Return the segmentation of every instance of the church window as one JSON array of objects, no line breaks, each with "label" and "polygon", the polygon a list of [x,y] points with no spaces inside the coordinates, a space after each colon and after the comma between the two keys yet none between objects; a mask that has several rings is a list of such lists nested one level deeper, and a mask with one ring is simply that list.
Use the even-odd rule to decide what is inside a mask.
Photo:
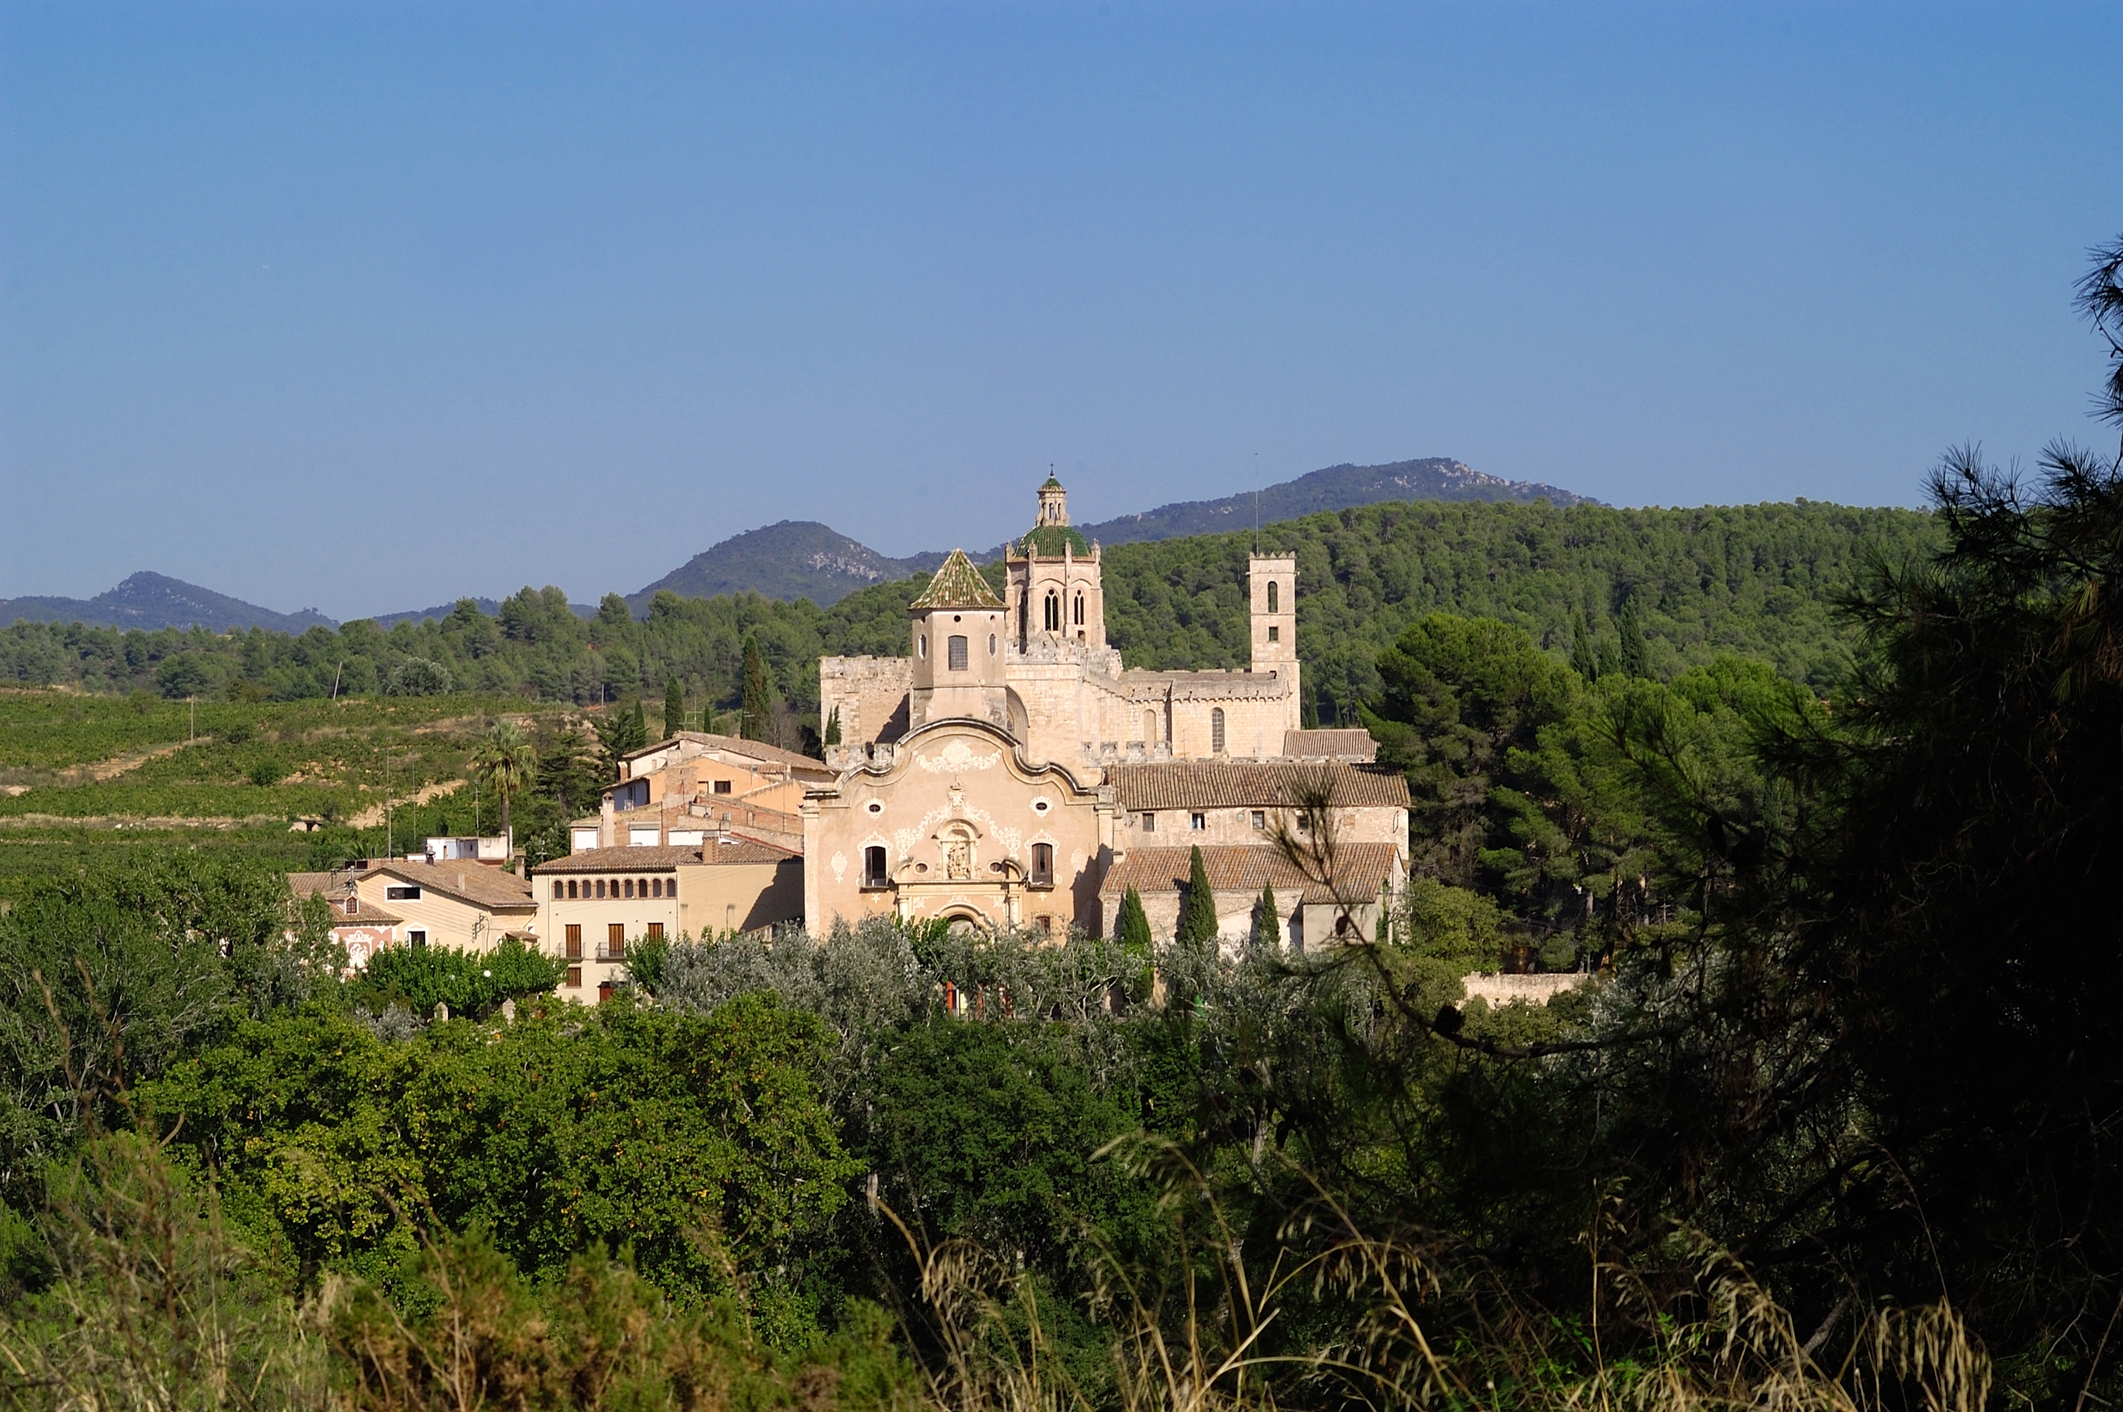
[{"label": "church window", "polygon": [[917,657],[926,659],[926,639],[925,635],[917,635]]},{"label": "church window", "polygon": [[968,669],[968,639],[962,635],[950,635],[947,640],[947,666],[950,671],[964,671]]},{"label": "church window", "polygon": [[1219,754],[1224,753],[1226,740],[1225,723],[1225,711],[1221,708],[1213,708],[1211,715],[1211,743],[1212,753]]},{"label": "church window", "polygon": [[991,657],[996,655],[998,648],[998,640],[996,634],[989,634],[988,650]]},{"label": "church window", "polygon": [[1270,625],[1267,629],[1267,640],[1272,643],[1279,641],[1279,625]]},{"label": "church window", "polygon": [[1043,629],[1050,632],[1059,631],[1062,625],[1060,600],[1058,594],[1050,590],[1045,596],[1043,606]]},{"label": "church window", "polygon": [[1153,711],[1145,711],[1143,719],[1143,738],[1146,745],[1155,744],[1159,738],[1157,714]]},{"label": "church window", "polygon": [[1046,843],[1034,843],[1031,849],[1032,856],[1029,882],[1035,886],[1051,886],[1053,882],[1053,845]]},{"label": "church window", "polygon": [[1274,613],[1279,611],[1279,595],[1277,583],[1271,580],[1267,585],[1266,592],[1267,612]]},{"label": "church window", "polygon": [[1073,621],[1075,626],[1082,627],[1085,623],[1085,607],[1084,596],[1080,591],[1074,596],[1073,611]]},{"label": "church window", "polygon": [[863,886],[867,888],[880,888],[888,885],[887,849],[880,845],[872,845],[864,850]]}]

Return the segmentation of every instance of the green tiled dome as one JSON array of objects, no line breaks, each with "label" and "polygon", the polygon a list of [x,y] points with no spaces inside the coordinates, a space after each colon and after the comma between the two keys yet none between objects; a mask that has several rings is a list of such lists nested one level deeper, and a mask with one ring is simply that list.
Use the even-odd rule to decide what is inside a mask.
[{"label": "green tiled dome", "polygon": [[1084,536],[1072,526],[1049,526],[1035,527],[1023,537],[1020,547],[1028,557],[1059,558],[1064,555],[1065,547],[1077,557],[1089,557],[1090,547]]}]

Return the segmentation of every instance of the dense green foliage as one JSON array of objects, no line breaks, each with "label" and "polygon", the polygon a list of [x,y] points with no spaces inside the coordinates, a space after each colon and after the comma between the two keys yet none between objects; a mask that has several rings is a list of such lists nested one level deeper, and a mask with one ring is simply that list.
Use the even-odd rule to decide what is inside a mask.
[{"label": "dense green foliage", "polygon": [[[1854,637],[1832,614],[1832,595],[1855,585],[1871,554],[1895,562],[1936,545],[1936,526],[1922,513],[1808,503],[1674,510],[1456,502],[1396,502],[1266,526],[1258,542],[1299,557],[1299,642],[1316,715],[1348,721],[1380,687],[1374,658],[1412,622],[1434,611],[1492,618],[1525,628],[1543,647],[1567,655],[1581,620],[1592,657],[1660,678],[1726,653],[1767,661],[1783,676],[1821,688],[1851,668]],[[0,681],[79,684],[91,690],[290,700],[349,694],[500,693],[581,706],[667,689],[672,681],[714,710],[745,707],[744,642],[756,636],[763,666],[787,703],[791,744],[816,717],[818,656],[906,653],[905,604],[921,590],[917,579],[865,588],[826,608],[747,595],[692,599],[659,593],[638,622],[619,598],[608,595],[594,620],[577,619],[558,589],[522,590],[488,618],[467,601],[444,619],[380,630],[365,621],[301,634],[136,632],[23,622],[0,630]],[[1116,546],[1104,554],[1108,634],[1134,665],[1153,668],[1244,666],[1248,655],[1244,575],[1252,534],[1227,534]],[[998,585],[1001,564],[983,570]]]}]

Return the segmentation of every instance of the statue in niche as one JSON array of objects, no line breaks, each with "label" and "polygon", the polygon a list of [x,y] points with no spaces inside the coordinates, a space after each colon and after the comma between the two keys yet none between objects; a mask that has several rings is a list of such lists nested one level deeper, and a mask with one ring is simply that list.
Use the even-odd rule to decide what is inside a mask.
[{"label": "statue in niche", "polygon": [[964,840],[954,840],[947,843],[945,849],[946,877],[951,880],[970,880],[972,875],[971,844]]}]

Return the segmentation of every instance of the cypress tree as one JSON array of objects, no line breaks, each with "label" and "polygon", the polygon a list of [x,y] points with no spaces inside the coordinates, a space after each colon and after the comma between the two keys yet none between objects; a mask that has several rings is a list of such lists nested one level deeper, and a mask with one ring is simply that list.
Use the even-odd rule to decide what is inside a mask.
[{"label": "cypress tree", "polygon": [[829,714],[822,743],[826,745],[837,745],[842,743],[841,723],[839,709],[836,704]]},{"label": "cypress tree", "polygon": [[1215,900],[1207,877],[1204,859],[1199,844],[1191,849],[1189,881],[1175,940],[1184,944],[1213,943],[1219,934]]},{"label": "cypress tree", "polygon": [[1618,623],[1621,643],[1619,665],[1625,675],[1632,678],[1643,678],[1649,675],[1644,637],[1633,595],[1623,604]]},{"label": "cypress tree", "polygon": [[629,727],[629,733],[634,749],[645,748],[650,742],[646,726],[645,711],[640,699],[636,698],[633,702]]},{"label": "cypress tree", "polygon": [[663,731],[667,738],[685,728],[684,698],[683,687],[675,676],[666,680]]},{"label": "cypress tree", "polygon": [[1116,925],[1116,938],[1125,949],[1133,953],[1147,955],[1153,947],[1153,939],[1149,922],[1141,899],[1136,889],[1130,887],[1125,890]]},{"label": "cypress tree", "polygon": [[759,646],[756,633],[748,632],[744,640],[742,668],[743,677],[740,737],[751,740],[768,740],[771,731],[773,685],[768,665]]},{"label": "cypress tree", "polygon": [[1271,884],[1266,884],[1255,906],[1254,925],[1254,938],[1257,944],[1281,947],[1282,939],[1278,908]]},{"label": "cypress tree", "polygon": [[1592,644],[1589,625],[1585,614],[1581,609],[1573,622],[1571,660],[1573,667],[1587,683],[1596,681],[1600,673],[1600,663]]}]

